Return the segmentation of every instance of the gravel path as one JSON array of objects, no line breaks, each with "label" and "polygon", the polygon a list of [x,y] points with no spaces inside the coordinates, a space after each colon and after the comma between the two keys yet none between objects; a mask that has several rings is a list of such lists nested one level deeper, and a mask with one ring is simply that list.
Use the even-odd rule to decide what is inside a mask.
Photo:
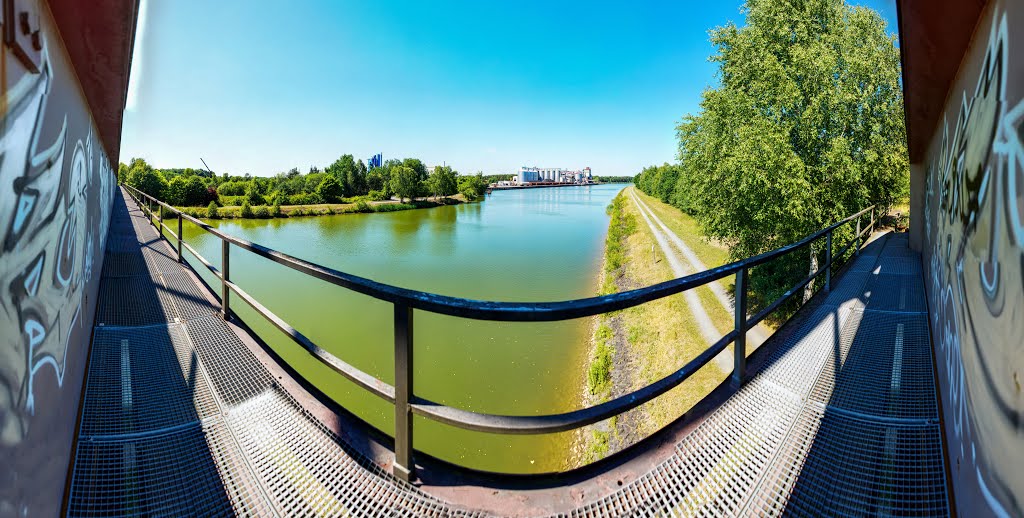
[{"label": "gravel path", "polygon": [[[695,272],[704,271],[708,268],[677,234],[667,227],[647,205],[643,200],[636,196],[634,191],[629,191],[635,202],[649,213],[650,218],[660,227],[667,238],[683,256],[691,269]],[[715,281],[707,284],[707,285],[724,309],[731,314],[734,310],[733,301],[719,282]],[[765,342],[772,333],[759,324],[748,331],[747,342],[752,351]]]},{"label": "gravel path", "polygon": [[[672,249],[667,236],[652,220],[642,201],[637,198],[634,192],[630,189],[630,195],[655,238],[676,277],[682,277],[690,273],[695,272],[690,265],[684,263],[678,255]],[[688,307],[696,322],[705,341],[709,346],[714,344],[721,338],[722,334],[714,325],[697,295],[696,291],[691,289],[683,292]],[[728,374],[732,372],[733,363],[732,354],[727,348],[715,357],[715,362],[724,373]]]}]

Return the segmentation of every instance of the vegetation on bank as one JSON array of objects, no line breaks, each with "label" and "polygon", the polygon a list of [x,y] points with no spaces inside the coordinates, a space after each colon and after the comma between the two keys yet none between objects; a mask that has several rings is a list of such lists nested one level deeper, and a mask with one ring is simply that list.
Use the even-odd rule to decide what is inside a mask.
[{"label": "vegetation on bank", "polygon": [[[707,346],[682,295],[676,295],[598,317],[587,372],[588,404],[594,404],[643,387],[673,372],[705,350]],[[608,208],[611,217],[606,245],[601,293],[605,294],[651,285],[671,279],[674,275],[648,226],[642,223],[640,214],[627,192],[623,190]],[[725,375],[715,362],[711,362],[670,392],[609,422],[607,426],[595,426],[582,436],[584,460],[593,461],[619,450],[653,433],[686,412],[725,379]],[[679,228],[680,222],[693,225],[692,220],[675,209],[658,215],[669,228]],[[709,309],[719,304],[709,297],[703,304]],[[701,256],[710,266],[714,258]],[[719,249],[719,258],[726,253]]]},{"label": "vegetation on bank", "polygon": [[[271,177],[217,175],[202,169],[155,169],[142,159],[134,157],[129,164],[120,163],[118,171],[119,180],[198,217],[280,217],[292,215],[315,215],[357,212],[380,212],[420,208],[480,199],[486,191],[487,184],[482,175],[460,175],[449,166],[437,166],[430,172],[419,159],[389,160],[379,167],[368,170],[362,161],[355,161],[351,155],[344,155],[323,170],[313,166],[305,175],[295,168]],[[389,202],[396,197],[400,203]]]},{"label": "vegetation on bank", "polygon": [[[909,174],[898,49],[878,12],[836,0],[791,3],[778,0],[746,2],[746,26],[727,25],[711,31],[711,41],[718,51],[710,58],[719,64],[720,86],[704,91],[699,114],[685,116],[677,128],[679,143],[678,163],[646,168],[634,179],[638,189],[695,217],[704,234],[727,245],[733,259],[745,258],[785,245],[875,203],[885,210],[909,196]],[[756,309],[771,302],[823,260],[823,241],[808,250],[761,266],[751,276],[751,303]],[[834,234],[834,242],[847,243],[853,236],[853,228],[844,228]]]},{"label": "vegetation on bank", "polygon": [[594,180],[601,183],[630,183],[634,181],[634,176],[593,176]]}]

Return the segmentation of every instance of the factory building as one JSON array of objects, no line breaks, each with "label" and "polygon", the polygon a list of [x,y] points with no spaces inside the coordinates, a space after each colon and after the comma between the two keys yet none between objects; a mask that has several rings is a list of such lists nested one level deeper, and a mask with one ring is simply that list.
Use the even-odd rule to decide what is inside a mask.
[{"label": "factory building", "polygon": [[590,167],[586,167],[581,170],[573,171],[567,170],[563,168],[543,168],[522,166],[516,176],[515,181],[520,184],[536,183],[540,182],[561,183],[576,183],[581,184],[592,182],[592,175]]}]

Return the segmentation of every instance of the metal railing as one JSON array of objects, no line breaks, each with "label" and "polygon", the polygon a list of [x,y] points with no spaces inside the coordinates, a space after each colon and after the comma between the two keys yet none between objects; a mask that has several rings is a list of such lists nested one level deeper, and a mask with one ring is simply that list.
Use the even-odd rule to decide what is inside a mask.
[{"label": "metal railing", "polygon": [[[417,415],[461,429],[502,434],[542,434],[572,430],[616,416],[641,405],[679,385],[723,351],[730,343],[734,343],[734,366],[731,382],[736,389],[744,382],[746,366],[746,333],[821,274],[825,272],[825,289],[830,290],[834,257],[841,257],[875,228],[874,205],[789,245],[732,263],[647,287],[602,296],[559,302],[492,302],[453,297],[406,289],[381,283],[310,262],[222,232],[216,228],[126,184],[128,192],[158,230],[166,230],[177,242],[177,260],[182,262],[182,246],[192,254],[221,281],[222,313],[226,319],[230,316],[230,296],[232,292],[318,360],[370,393],[395,406],[395,476],[406,481],[414,479],[412,415]],[[516,416],[481,413],[447,406],[415,396],[413,389],[413,310],[484,321],[525,322],[559,321],[591,316],[632,307],[698,287],[735,274],[734,329],[678,370],[640,389],[594,406],[565,413],[535,416]],[[317,345],[230,280],[230,251],[232,245],[326,282],[391,303],[394,308],[394,351],[395,385],[390,385],[354,367]],[[747,295],[750,269],[809,245],[822,237],[826,238],[825,261],[822,265],[752,317],[747,316]],[[182,239],[182,220],[187,220],[221,240],[222,267],[220,271]],[[836,229],[853,221],[857,223],[854,237],[837,254],[832,251],[832,234]],[[177,233],[163,223],[163,208],[177,216]],[[870,212],[869,226],[861,230],[861,218]]]}]

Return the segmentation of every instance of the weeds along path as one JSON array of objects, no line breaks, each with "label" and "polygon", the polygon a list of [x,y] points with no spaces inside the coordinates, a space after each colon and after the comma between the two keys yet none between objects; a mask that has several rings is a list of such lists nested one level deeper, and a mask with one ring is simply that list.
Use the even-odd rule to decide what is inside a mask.
[{"label": "weeds along path", "polygon": [[[650,207],[631,190],[630,193],[642,213],[646,211],[650,217],[662,230],[664,234],[682,255],[693,272],[704,271],[708,268],[684,241],[674,232],[666,226]],[[706,284],[724,309],[731,314],[734,310],[733,300],[727,295],[726,291],[718,281]],[[748,342],[753,348],[757,348],[766,341],[771,334],[763,325],[759,324],[748,331]],[[669,251],[664,252],[669,256]]]},{"label": "weeds along path", "polygon": [[[683,277],[692,271],[672,250],[667,237],[652,221],[642,203],[631,189],[630,194],[637,206],[638,210],[650,229],[676,277]],[[683,293],[687,304],[700,330],[702,336],[708,345],[712,345],[720,339],[722,335],[715,326],[700,300],[695,290],[688,290]],[[732,372],[733,363],[731,350],[726,349],[716,356],[715,360],[720,369],[727,374]]]}]

